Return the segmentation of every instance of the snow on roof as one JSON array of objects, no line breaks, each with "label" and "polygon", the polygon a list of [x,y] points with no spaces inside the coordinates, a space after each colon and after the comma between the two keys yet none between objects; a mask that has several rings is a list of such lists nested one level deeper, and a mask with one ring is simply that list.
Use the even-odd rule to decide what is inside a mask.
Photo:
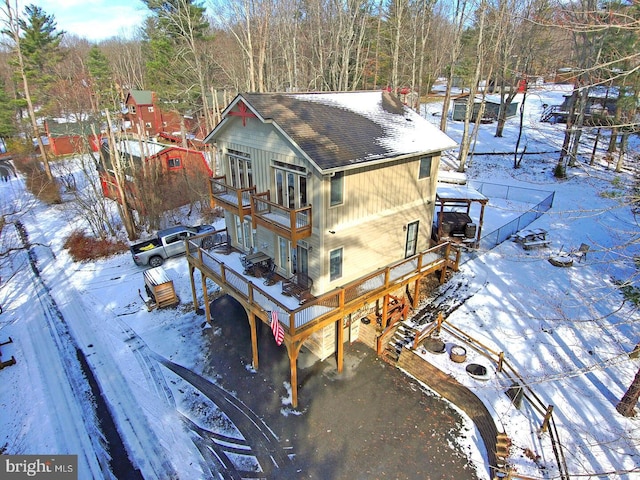
[{"label": "snow on roof", "polygon": [[474,188],[467,185],[459,185],[438,183],[437,188],[436,198],[440,200],[458,200],[462,199],[476,201],[487,202],[488,198]]},{"label": "snow on roof", "polygon": [[[125,140],[118,142],[117,148],[120,153],[130,154],[137,157],[142,158],[146,156],[154,155],[165,149],[167,145],[150,142],[143,142],[131,140]],[[144,151],[143,153],[141,150],[141,146]]]},{"label": "snow on roof", "polygon": [[374,139],[393,153],[400,155],[417,152],[428,151],[440,151],[456,147],[456,142],[408,107],[404,106],[401,111],[392,111],[384,106],[384,92],[378,91],[362,91],[358,92],[351,92],[300,94],[294,96],[305,101],[315,102],[340,108],[360,115],[384,127],[386,136]]},{"label": "snow on roof", "polygon": [[[250,118],[254,117],[263,122],[273,124],[313,164],[323,173],[354,168],[367,164],[391,161],[400,158],[436,153],[456,147],[457,143],[436,127],[403,104],[393,95],[380,91],[359,92],[305,93],[246,93],[238,95],[225,111],[224,120],[206,137],[205,142],[214,142],[234,115],[243,116],[243,124]],[[245,104],[251,112],[248,117],[242,112]]]}]

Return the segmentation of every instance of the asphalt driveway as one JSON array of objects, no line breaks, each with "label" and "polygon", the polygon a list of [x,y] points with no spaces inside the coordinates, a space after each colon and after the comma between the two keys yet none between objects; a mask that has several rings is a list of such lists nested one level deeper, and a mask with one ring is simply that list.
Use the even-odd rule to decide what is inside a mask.
[{"label": "asphalt driveway", "polygon": [[271,476],[278,479],[477,479],[475,469],[455,441],[463,428],[459,414],[444,401],[424,391],[420,384],[397,369],[378,359],[372,350],[360,343],[345,346],[344,371],[338,375],[335,359],[331,357],[321,362],[303,348],[298,361],[298,409],[291,408],[287,387],[290,377],[288,356],[284,344],[278,348],[267,325],[261,325],[258,337],[260,369],[256,371],[252,369],[249,325],[243,308],[228,295],[211,302],[213,327],[203,330],[212,344],[207,357],[204,373],[254,411],[276,435],[291,459],[290,463],[277,466]]}]

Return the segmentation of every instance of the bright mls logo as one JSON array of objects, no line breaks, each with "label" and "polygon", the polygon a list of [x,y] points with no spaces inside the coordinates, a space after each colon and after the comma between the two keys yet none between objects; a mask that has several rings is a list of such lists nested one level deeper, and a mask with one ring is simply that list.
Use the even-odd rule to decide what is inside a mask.
[{"label": "bright mls logo", "polygon": [[2,455],[0,458],[0,478],[8,480],[28,479],[55,480],[77,480],[77,455]]}]

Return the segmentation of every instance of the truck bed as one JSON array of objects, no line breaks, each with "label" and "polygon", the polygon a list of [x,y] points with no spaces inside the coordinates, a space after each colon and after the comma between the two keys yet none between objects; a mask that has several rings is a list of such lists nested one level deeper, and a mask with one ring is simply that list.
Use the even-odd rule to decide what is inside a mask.
[{"label": "truck bed", "polygon": [[130,246],[131,250],[134,254],[147,251],[157,247],[161,245],[161,241],[157,238],[154,238],[139,242]]}]

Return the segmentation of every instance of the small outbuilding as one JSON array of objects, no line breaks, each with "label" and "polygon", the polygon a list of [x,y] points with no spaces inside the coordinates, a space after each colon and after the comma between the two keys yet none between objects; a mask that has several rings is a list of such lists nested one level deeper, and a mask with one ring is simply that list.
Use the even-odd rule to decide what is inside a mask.
[{"label": "small outbuilding", "polygon": [[179,299],[175,291],[173,282],[169,277],[163,268],[159,266],[147,270],[143,272],[146,292],[150,300],[145,302],[149,311],[155,308],[171,307],[179,304]]},{"label": "small outbuilding", "polygon": [[[485,107],[481,121],[489,122],[497,120],[501,101],[499,95],[484,95]],[[466,113],[469,94],[463,94],[453,100],[452,119],[455,121],[463,121]],[[471,119],[472,123],[476,121],[483,99],[483,95],[476,95]],[[514,117],[517,114],[519,102],[512,101],[506,108],[506,118]]]}]

